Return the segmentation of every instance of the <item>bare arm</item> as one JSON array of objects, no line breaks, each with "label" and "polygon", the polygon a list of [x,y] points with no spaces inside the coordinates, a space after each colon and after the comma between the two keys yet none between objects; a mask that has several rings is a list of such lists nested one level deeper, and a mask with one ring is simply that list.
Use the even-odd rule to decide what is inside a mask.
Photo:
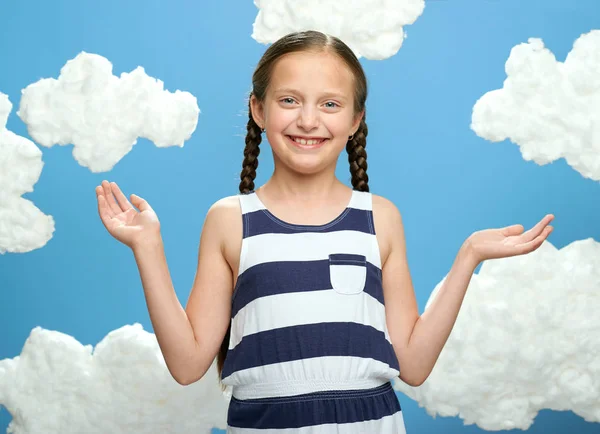
[{"label": "bare arm", "polygon": [[423,383],[431,372],[452,330],[469,283],[476,265],[462,248],[455,263],[435,300],[423,315],[419,316],[414,290],[407,260],[405,236],[401,215],[392,203],[382,198],[376,200],[379,213],[374,213],[375,221],[382,233],[382,238],[390,241],[387,247],[388,254],[383,265],[383,280],[387,322],[390,335],[400,366],[400,379],[411,386],[417,386]]},{"label": "bare arm", "polygon": [[224,206],[224,201],[219,201],[208,211],[203,228],[199,248],[197,272],[186,310],[181,305],[173,287],[160,235],[149,238],[137,244],[133,250],[140,274],[151,321],[162,353],[170,373],[179,384],[187,385],[203,377],[213,362],[227,329],[229,322],[232,281],[231,270],[223,255],[224,237],[224,224],[231,214],[231,207]]},{"label": "bare arm", "polygon": [[454,326],[469,284],[477,264],[467,252],[465,247],[461,247],[453,265],[450,270],[436,297],[416,322],[408,343],[408,353],[412,363],[418,385],[422,384],[430,374]]},{"label": "bare arm", "polygon": [[453,328],[473,274],[477,266],[484,260],[527,254],[538,248],[553,230],[549,224],[554,217],[550,213],[526,233],[521,225],[513,225],[502,228],[478,231],[469,236],[460,248],[453,265],[434,300],[423,314],[419,316],[413,287],[408,269],[403,223],[400,214],[392,203],[380,197],[374,198],[378,211],[374,215],[376,227],[383,232],[384,247],[388,253],[382,269],[387,324],[400,367],[400,378],[409,385],[417,386],[423,383],[431,372]]}]

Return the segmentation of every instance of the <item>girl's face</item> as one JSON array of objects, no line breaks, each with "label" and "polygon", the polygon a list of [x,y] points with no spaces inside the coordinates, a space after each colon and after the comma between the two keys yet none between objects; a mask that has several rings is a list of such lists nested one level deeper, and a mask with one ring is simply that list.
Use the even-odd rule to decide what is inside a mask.
[{"label": "girl's face", "polygon": [[315,173],[336,164],[339,155],[345,148],[349,136],[356,132],[362,116],[354,116],[354,80],[351,70],[336,55],[325,52],[299,52],[286,55],[279,59],[274,67],[264,104],[260,105],[253,96],[252,111],[256,122],[266,129],[267,138],[272,148],[275,160],[283,163],[294,171],[304,174]]}]

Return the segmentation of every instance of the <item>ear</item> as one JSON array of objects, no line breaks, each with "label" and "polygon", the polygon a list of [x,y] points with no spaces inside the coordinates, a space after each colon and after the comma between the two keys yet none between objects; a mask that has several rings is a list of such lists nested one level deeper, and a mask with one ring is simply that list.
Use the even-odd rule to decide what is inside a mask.
[{"label": "ear", "polygon": [[356,133],[362,120],[364,116],[364,110],[363,110],[356,116],[352,126],[351,133],[354,134]]},{"label": "ear", "polygon": [[265,125],[264,118],[264,113],[263,104],[252,94],[250,101],[250,107],[252,116],[254,120],[257,125],[264,129]]}]

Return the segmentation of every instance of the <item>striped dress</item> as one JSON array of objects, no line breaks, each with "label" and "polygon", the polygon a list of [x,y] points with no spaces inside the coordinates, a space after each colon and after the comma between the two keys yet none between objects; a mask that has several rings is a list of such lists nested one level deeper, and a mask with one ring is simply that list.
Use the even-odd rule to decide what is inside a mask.
[{"label": "striped dress", "polygon": [[238,280],[233,292],[229,349],[223,367],[222,382],[231,387],[232,395],[227,417],[228,433],[237,434],[253,433],[322,434],[336,433],[405,434],[405,428],[400,405],[390,381],[399,375],[399,367],[386,326],[379,247],[374,231],[371,193],[354,191],[346,209],[330,223],[318,226],[308,226],[286,223],[269,212],[254,192],[239,196],[243,220],[243,233]]}]

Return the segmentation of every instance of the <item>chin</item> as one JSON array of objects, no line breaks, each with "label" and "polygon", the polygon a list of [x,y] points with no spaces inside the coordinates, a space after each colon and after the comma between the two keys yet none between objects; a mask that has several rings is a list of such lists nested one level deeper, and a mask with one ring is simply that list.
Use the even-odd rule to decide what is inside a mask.
[{"label": "chin", "polygon": [[310,156],[292,155],[288,155],[284,158],[279,160],[292,171],[301,175],[312,175],[323,171],[327,166],[327,162],[315,155]]}]

